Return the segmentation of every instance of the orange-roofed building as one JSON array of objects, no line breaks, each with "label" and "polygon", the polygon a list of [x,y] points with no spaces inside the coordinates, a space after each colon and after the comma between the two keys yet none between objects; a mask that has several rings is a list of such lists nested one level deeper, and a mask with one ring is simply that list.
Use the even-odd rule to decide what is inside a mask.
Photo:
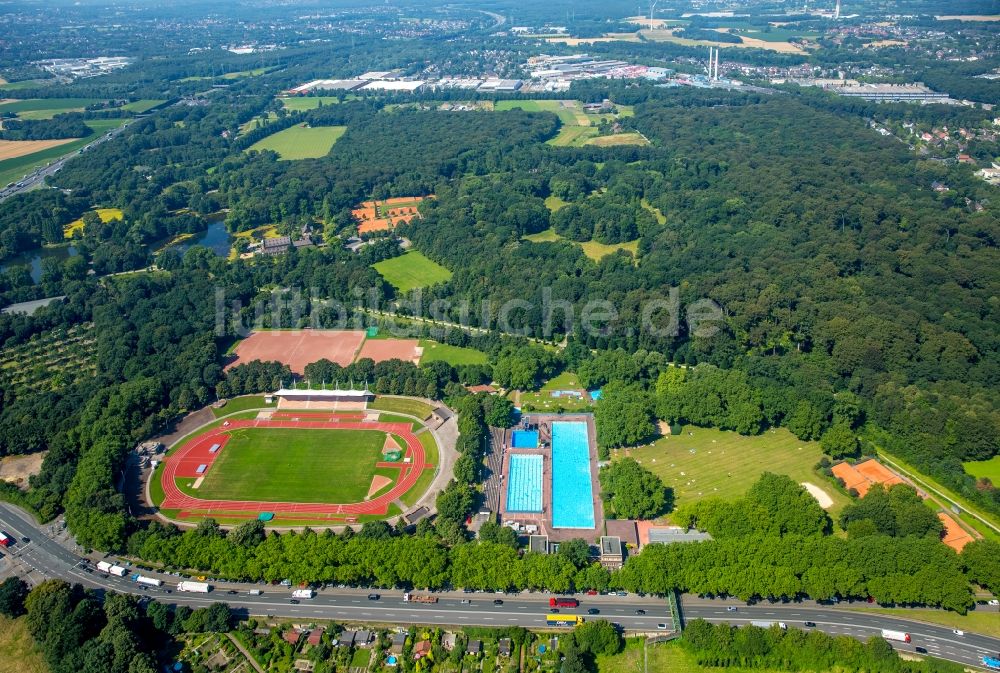
[{"label": "orange-roofed building", "polygon": [[942,542],[953,549],[957,552],[961,552],[965,545],[975,540],[966,530],[962,528],[954,518],[943,512],[939,512],[937,515],[944,527]]}]

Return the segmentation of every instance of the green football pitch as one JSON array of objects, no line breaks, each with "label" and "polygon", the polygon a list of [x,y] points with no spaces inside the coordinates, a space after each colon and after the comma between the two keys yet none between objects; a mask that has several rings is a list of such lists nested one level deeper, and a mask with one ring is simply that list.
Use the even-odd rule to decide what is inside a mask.
[{"label": "green football pitch", "polygon": [[384,432],[368,430],[289,429],[279,428],[245,428],[234,431],[198,489],[184,488],[191,478],[183,479],[184,491],[199,498],[226,500],[254,500],[278,502],[351,503],[363,501],[371,484],[386,436]]}]

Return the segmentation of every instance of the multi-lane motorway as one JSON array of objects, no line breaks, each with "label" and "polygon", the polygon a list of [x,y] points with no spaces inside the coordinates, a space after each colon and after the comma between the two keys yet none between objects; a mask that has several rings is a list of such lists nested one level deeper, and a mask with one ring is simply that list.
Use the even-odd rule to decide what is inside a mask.
[{"label": "multi-lane motorway", "polygon": [[[141,590],[133,581],[95,572],[92,564],[81,565],[81,557],[72,542],[53,528],[35,524],[29,515],[10,505],[0,502],[0,528],[18,539],[3,562],[16,564],[17,569],[35,582],[45,578],[59,578],[95,589],[143,595],[173,603],[199,607],[221,600],[245,614],[307,620],[371,621],[381,623],[543,627],[548,612],[548,594],[534,593],[506,594],[439,592],[437,604],[405,603],[401,591],[379,591],[380,600],[369,600],[367,589],[335,588],[320,590],[313,599],[292,603],[290,587],[214,583],[215,590],[207,595],[175,592],[177,577],[146,572],[142,574],[164,580],[162,589]],[[824,606],[812,602],[747,606],[740,603],[684,597],[680,607],[684,620],[701,618],[714,622],[727,622],[739,625],[756,620],[784,622],[790,627],[805,628],[805,622],[814,622],[816,630],[865,639],[887,628],[911,633],[911,644],[893,643],[898,649],[910,652],[923,647],[928,654],[970,665],[978,665],[983,655],[1000,653],[1000,639],[973,634],[957,635],[949,628],[858,611],[848,606]],[[605,619],[620,624],[626,631],[652,633],[671,621],[666,603],[661,598],[630,596],[580,596],[581,607],[561,612]],[[260,589],[260,596],[248,594],[249,589]],[[588,615],[588,609],[599,609],[598,615]],[[21,537],[29,537],[30,543],[20,542]]]},{"label": "multi-lane motorway", "polygon": [[125,124],[99,136],[81,149],[66,155],[51,163],[36,169],[30,174],[8,187],[0,186],[0,202],[5,200],[19,193],[26,192],[44,185],[45,178],[58,172],[70,158],[76,155],[113,138],[122,132],[128,124]]}]

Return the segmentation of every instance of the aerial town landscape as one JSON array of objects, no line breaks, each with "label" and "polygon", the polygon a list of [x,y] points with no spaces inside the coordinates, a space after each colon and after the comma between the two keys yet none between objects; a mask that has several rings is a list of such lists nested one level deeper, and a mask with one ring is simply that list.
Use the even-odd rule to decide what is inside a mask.
[{"label": "aerial town landscape", "polygon": [[992,0],[648,0],[644,3],[492,0],[0,0],[0,653],[0,673],[726,673],[952,673],[1000,669],[1000,7]]}]

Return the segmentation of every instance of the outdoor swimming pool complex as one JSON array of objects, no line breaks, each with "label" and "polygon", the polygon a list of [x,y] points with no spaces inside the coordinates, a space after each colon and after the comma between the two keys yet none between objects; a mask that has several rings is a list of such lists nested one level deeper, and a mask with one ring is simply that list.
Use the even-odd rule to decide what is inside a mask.
[{"label": "outdoor swimming pool complex", "polygon": [[513,448],[537,448],[538,444],[538,430],[515,430],[512,434],[511,444]]},{"label": "outdoor swimming pool complex", "polygon": [[592,478],[588,432],[588,424],[584,421],[558,421],[552,423],[552,524],[554,528],[595,528],[595,519]]},{"label": "outdoor swimming pool complex", "polygon": [[509,472],[508,477],[506,511],[515,512],[537,513],[542,511],[542,483],[543,459],[541,455],[526,455],[512,454],[509,460]]}]

